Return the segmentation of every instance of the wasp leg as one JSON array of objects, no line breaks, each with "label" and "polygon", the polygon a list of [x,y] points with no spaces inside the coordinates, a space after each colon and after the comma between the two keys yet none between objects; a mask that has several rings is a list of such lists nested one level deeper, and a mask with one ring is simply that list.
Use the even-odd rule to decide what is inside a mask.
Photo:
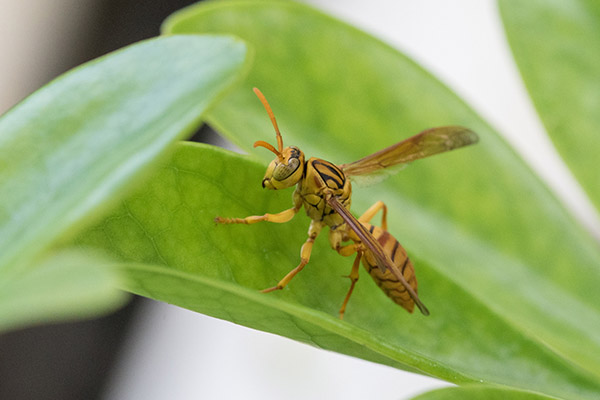
[{"label": "wasp leg", "polygon": [[383,210],[382,220],[381,227],[383,230],[387,231],[387,207],[382,201],[378,201],[370,207],[364,214],[360,216],[358,220],[363,223],[369,223],[379,210]]},{"label": "wasp leg", "polygon": [[268,213],[261,216],[250,216],[243,218],[229,218],[217,217],[213,220],[217,223],[222,224],[252,224],[264,221],[278,223],[284,223],[290,221],[300,209],[295,207],[276,214],[270,214]]},{"label": "wasp leg", "polygon": [[360,244],[352,244],[344,246],[339,246],[335,249],[341,256],[346,257],[353,255],[354,253],[359,251],[362,247],[362,245]]},{"label": "wasp leg", "polygon": [[354,261],[352,269],[349,277],[351,281],[351,285],[349,290],[339,311],[339,319],[343,319],[347,304],[354,289],[355,285],[358,280],[359,276],[359,271],[360,261],[363,253],[362,250],[357,250],[357,255]]},{"label": "wasp leg", "polygon": [[313,221],[309,228],[309,237],[303,245],[301,249],[301,261],[299,265],[288,273],[276,286],[262,290],[261,292],[266,293],[282,289],[293,279],[296,274],[300,272],[309,261],[311,255],[313,244],[316,238],[319,234],[323,226],[321,222],[317,222]]}]

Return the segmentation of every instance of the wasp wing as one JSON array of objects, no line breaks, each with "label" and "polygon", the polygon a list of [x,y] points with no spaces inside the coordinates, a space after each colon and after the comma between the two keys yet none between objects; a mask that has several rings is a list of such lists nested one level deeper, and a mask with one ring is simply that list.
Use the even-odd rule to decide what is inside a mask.
[{"label": "wasp wing", "polygon": [[344,220],[347,224],[357,235],[365,246],[372,252],[376,259],[379,268],[385,272],[388,268],[394,274],[406,289],[413,300],[423,315],[429,315],[429,311],[426,307],[420,300],[417,294],[408,283],[399,269],[385,252],[379,243],[371,234],[350,212],[342,203],[338,201],[337,197],[332,196],[327,201],[330,207],[334,209]]},{"label": "wasp wing", "polygon": [[446,126],[442,127],[431,128],[389,147],[351,163],[343,164],[340,167],[343,171],[349,177],[375,173],[387,168],[409,163],[416,160],[476,143],[479,140],[477,134],[466,128],[458,126]]}]

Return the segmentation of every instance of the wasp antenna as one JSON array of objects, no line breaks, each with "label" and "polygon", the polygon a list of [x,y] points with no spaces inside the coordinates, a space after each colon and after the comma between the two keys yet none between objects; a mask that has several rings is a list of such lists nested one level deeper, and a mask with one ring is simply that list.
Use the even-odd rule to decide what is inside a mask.
[{"label": "wasp antenna", "polygon": [[283,142],[282,137],[280,132],[273,112],[268,102],[265,97],[259,89],[255,87],[253,90],[263,105],[267,112],[270,118],[276,133],[277,142],[278,146],[279,153],[283,152]]},{"label": "wasp antenna", "polygon": [[260,146],[265,148],[276,154],[280,161],[284,163],[284,159],[281,153],[282,152],[277,151],[272,145],[266,142],[262,141],[256,141],[253,146],[255,148]]}]

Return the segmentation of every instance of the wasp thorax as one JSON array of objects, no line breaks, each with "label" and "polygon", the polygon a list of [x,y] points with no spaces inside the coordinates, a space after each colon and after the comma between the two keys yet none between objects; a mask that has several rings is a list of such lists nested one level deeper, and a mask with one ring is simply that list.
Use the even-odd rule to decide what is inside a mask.
[{"label": "wasp thorax", "polygon": [[287,147],[281,153],[283,161],[277,158],[272,161],[267,169],[265,176],[262,182],[263,187],[271,189],[282,189],[290,187],[296,184],[302,178],[303,168],[301,167],[304,163],[304,155],[297,147]]}]

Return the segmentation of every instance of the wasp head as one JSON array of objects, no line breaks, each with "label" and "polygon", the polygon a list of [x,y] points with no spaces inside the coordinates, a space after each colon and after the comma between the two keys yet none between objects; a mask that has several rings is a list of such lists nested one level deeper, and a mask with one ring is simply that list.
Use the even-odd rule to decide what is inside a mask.
[{"label": "wasp head", "polygon": [[266,110],[274,127],[276,134],[278,149],[270,144],[263,141],[258,141],[254,143],[254,147],[265,147],[277,156],[269,165],[265,174],[262,184],[263,188],[274,189],[274,190],[287,188],[292,186],[299,182],[302,177],[304,168],[304,153],[296,147],[292,146],[284,148],[282,138],[273,113],[267,101],[262,93],[257,88],[253,88],[254,92],[259,98]]},{"label": "wasp head", "polygon": [[304,159],[304,153],[296,147],[292,146],[286,148],[280,153],[282,157],[281,158],[277,157],[269,164],[262,183],[263,188],[273,189],[275,190],[288,188],[298,183],[302,177],[303,173]]}]

